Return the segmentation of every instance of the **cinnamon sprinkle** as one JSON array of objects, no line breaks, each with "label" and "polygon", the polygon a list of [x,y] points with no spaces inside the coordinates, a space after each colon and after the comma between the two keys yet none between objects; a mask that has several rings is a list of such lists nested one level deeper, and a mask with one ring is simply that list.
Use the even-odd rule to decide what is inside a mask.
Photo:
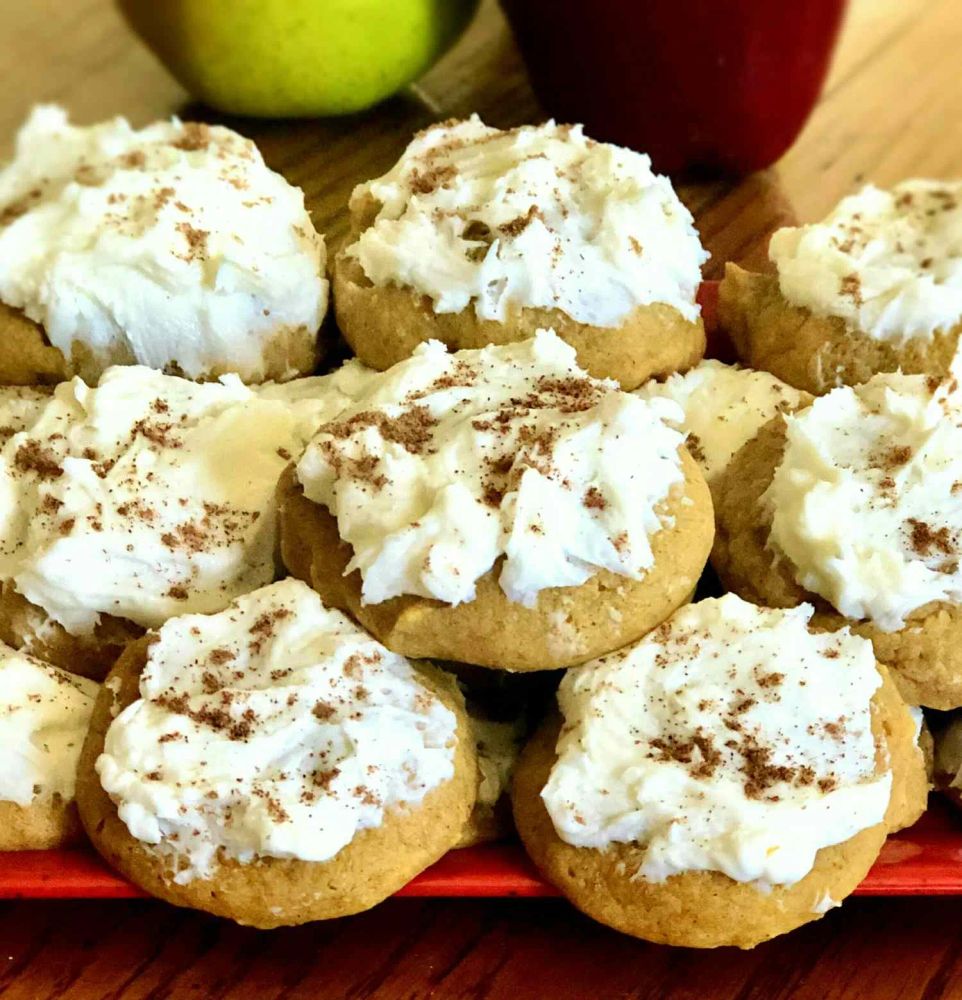
[{"label": "cinnamon sprinkle", "polygon": [[353,435],[356,431],[365,427],[376,427],[384,440],[399,444],[412,454],[420,454],[431,439],[431,432],[438,422],[424,404],[411,407],[396,417],[392,418],[381,412],[370,410],[361,412],[342,421],[333,421],[321,429],[335,439],[345,439]]}]

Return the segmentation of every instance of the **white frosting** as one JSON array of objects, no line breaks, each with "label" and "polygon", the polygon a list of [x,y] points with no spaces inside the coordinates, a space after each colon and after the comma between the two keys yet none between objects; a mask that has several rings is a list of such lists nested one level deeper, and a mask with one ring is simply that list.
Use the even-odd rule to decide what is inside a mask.
[{"label": "white frosting", "polygon": [[636,307],[657,302],[673,306],[689,321],[700,315],[695,299],[702,265],[707,259],[689,212],[679,200],[667,178],[653,174],[648,156],[585,137],[580,126],[558,126],[553,122],[501,132],[473,118],[434,126],[416,135],[397,164],[387,174],[354,189],[352,208],[372,197],[380,207],[375,221],[347,250],[375,285],[396,284],[410,287],[432,298],[437,313],[458,313],[472,304],[479,318],[504,321],[511,307],[558,308],[579,322],[604,327],[619,326]]},{"label": "white frosting", "polygon": [[781,294],[790,302],[818,314],[839,317],[851,328],[877,339],[898,344],[914,338],[930,338],[935,331],[949,329],[962,319],[962,181],[908,180],[886,192],[870,185],[843,200],[821,223],[777,230],[770,241],[769,256],[777,267]]},{"label": "white frosting", "polygon": [[914,728],[914,740],[918,744],[922,734],[924,722],[924,716],[922,708],[917,706],[907,705],[905,706],[912,720]]},{"label": "white frosting", "polygon": [[727,365],[715,360],[705,360],[684,374],[672,374],[665,382],[650,381],[635,391],[643,399],[666,398],[676,402],[684,412],[683,429],[687,432],[686,445],[709,481],[722,473],[738,450],[778,413],[797,408],[805,395],[769,373]]},{"label": "white frosting", "polygon": [[[61,384],[46,401],[34,407],[31,426],[0,438],[0,578],[13,579],[16,589],[74,634],[90,633],[103,612],[127,618],[143,626],[156,626],[178,612],[220,610],[235,596],[272,580],[275,570],[275,484],[290,459],[296,457],[317,424],[337,410],[337,394],[325,378],[304,379],[282,386],[246,388],[235,375],[203,385],[136,366],[111,368],[95,389],[78,379]],[[10,431],[23,422],[23,390],[0,388],[0,427]]]},{"label": "white frosting", "polygon": [[341,535],[355,550],[347,571],[361,570],[364,602],[374,604],[402,594],[422,595],[452,604],[473,600],[476,582],[504,555],[498,582],[510,599],[530,606],[545,587],[578,586],[602,568],[638,580],[653,563],[650,539],[664,524],[657,508],[684,479],[679,452],[683,436],[660,419],[681,417],[676,406],[665,399],[647,402],[619,390],[614,382],[592,379],[576,366],[574,351],[551,331],[539,331],[534,338],[514,344],[449,354],[438,341],[419,346],[413,356],[381,374],[351,364],[334,377],[339,390],[355,400],[336,420],[321,427],[296,468],[306,496],[335,514]]},{"label": "white frosting", "polygon": [[320,862],[332,858],[362,830],[380,826],[390,809],[419,803],[427,792],[453,777],[457,718],[422,683],[406,659],[388,651],[338,612],[326,609],[311,588],[291,578],[240,598],[228,609],[214,616],[182,616],[165,623],[150,649],[139,687],[140,697],[113,720],[95,768],[131,835],[171,856],[179,868],[178,883],[213,874],[219,851],[244,863],[256,857],[291,858]]},{"label": "white frosting", "polygon": [[847,632],[818,634],[808,630],[811,606],[779,611],[758,608],[731,595],[682,608],[667,623],[636,644],[567,673],[558,692],[564,723],[557,745],[558,758],[541,795],[560,838],[578,847],[603,849],[614,843],[638,843],[644,855],[635,877],[657,882],[682,871],[719,871],[736,880],[764,886],[795,883],[812,869],[818,849],[840,843],[883,820],[891,792],[891,774],[878,768],[870,702],[881,681],[870,643]]},{"label": "white frosting", "polygon": [[832,909],[842,906],[841,902],[836,900],[825,890],[817,900],[814,905],[811,912],[819,915],[823,915]]},{"label": "white frosting", "polygon": [[0,800],[26,806],[35,801],[48,801],[56,795],[67,801],[73,799],[77,764],[98,688],[94,681],[69,674],[0,643]]},{"label": "white frosting", "polygon": [[15,434],[29,429],[42,413],[50,400],[52,390],[20,386],[0,386],[0,443],[4,443]]},{"label": "white frosting", "polygon": [[869,619],[885,631],[899,629],[909,613],[932,601],[962,601],[962,572],[957,551],[962,527],[962,414],[956,382],[936,388],[925,376],[877,375],[862,386],[837,388],[797,414],[788,418],[785,452],[762,501],[770,507],[772,522],[769,544],[788,559],[797,582],[807,590],[823,597],[845,616],[854,619]]},{"label": "white frosting", "polygon": [[214,369],[235,371],[248,381],[265,378],[265,347],[281,330],[302,328],[315,335],[327,307],[326,250],[304,206],[303,193],[267,167],[255,145],[227,128],[159,121],[137,132],[122,117],[89,127],[72,127],[60,107],[38,106],[18,135],[15,158],[0,174],[0,299],[42,325],[49,339],[70,361],[73,344],[82,344],[89,353],[77,372],[92,381],[110,364],[141,364],[197,377]]}]

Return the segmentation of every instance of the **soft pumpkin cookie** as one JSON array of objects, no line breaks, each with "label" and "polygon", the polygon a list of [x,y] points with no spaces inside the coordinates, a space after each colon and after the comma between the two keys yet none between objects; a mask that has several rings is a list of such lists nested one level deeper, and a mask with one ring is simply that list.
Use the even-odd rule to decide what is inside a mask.
[{"label": "soft pumpkin cookie", "polygon": [[289,379],[315,370],[320,350],[319,330],[327,308],[326,250],[305,209],[303,193],[266,166],[256,145],[227,128],[172,120],[135,130],[122,118],[86,127],[71,126],[61,108],[37,107],[18,135],[14,159],[0,171],[0,384],[31,384],[55,382],[77,375],[94,382],[110,365],[140,364],[194,379],[212,379],[232,371],[248,382]]},{"label": "soft pumpkin cookie", "polygon": [[326,603],[348,611],[388,647],[410,657],[451,660],[506,670],[542,670],[580,663],[643,635],[690,597],[701,573],[713,531],[711,500],[704,479],[682,445],[683,436],[661,419],[681,415],[667,400],[645,402],[586,375],[576,364],[573,350],[549,331],[519,344],[448,354],[439,343],[428,344],[386,373],[374,373],[355,363],[334,376],[339,390],[354,396],[354,403],[320,428],[296,468],[280,483],[281,549],[287,569],[316,588]]},{"label": "soft pumpkin cookie", "polygon": [[316,423],[337,411],[337,395],[323,378],[247,388],[235,377],[204,385],[138,366],[112,368],[94,387],[77,380],[60,384],[52,394],[22,387],[0,387],[0,482],[4,499],[0,507],[0,639],[73,672],[101,678],[128,642],[177,613],[222,609],[232,598],[275,578],[276,486],[282,471],[308,440]]},{"label": "soft pumpkin cookie", "polygon": [[596,377],[611,377],[629,390],[651,377],[689,368],[703,356],[706,337],[695,297],[706,257],[689,214],[666,178],[652,174],[648,156],[588,139],[578,126],[548,124],[498,131],[474,118],[436,125],[416,135],[397,164],[385,176],[356,187],[351,199],[351,232],[334,265],[334,297],[338,326],[360,359],[383,370],[409,356],[420,343],[436,338],[453,350],[516,342],[549,327],[576,349],[580,366]]},{"label": "soft pumpkin cookie", "polygon": [[729,595],[685,607],[643,640],[566,675],[559,690],[560,717],[550,718],[525,750],[515,773],[513,799],[516,825],[529,854],[550,881],[588,915],[619,930],[652,941],[692,947],[736,946],[747,948],[820,917],[854,890],[874,861],[903,802],[895,803],[893,789],[907,786],[922,763],[913,745],[886,734],[890,701],[869,644],[846,633],[818,633],[807,626],[812,609],[763,610]]},{"label": "soft pumpkin cookie", "polygon": [[325,609],[316,594],[298,581],[287,580],[246,595],[216,615],[178,617],[128,649],[115,666],[97,703],[79,769],[77,801],[87,834],[107,861],[144,890],[165,900],[264,928],[350,914],[372,907],[456,845],[475,802],[478,766],[463,701],[452,678],[426,665],[413,665],[385,649],[338,612]]},{"label": "soft pumpkin cookie", "polygon": [[861,387],[837,389],[797,414],[776,418],[739,452],[716,489],[717,531],[711,560],[726,587],[756,602],[785,608],[809,600],[817,606],[813,624],[830,630],[846,626],[873,642],[877,658],[890,667],[905,699],[911,704],[945,709],[962,705],[962,581],[957,554],[962,528],[962,497],[955,485],[962,480],[962,430],[955,379],[942,383],[922,376],[878,375]]},{"label": "soft pumpkin cookie", "polygon": [[82,837],[74,797],[77,764],[99,687],[92,681],[74,676],[0,643],[0,851],[43,850],[64,846]]},{"label": "soft pumpkin cookie", "polygon": [[717,481],[738,450],[777,414],[793,411],[811,402],[810,394],[797,390],[765,371],[756,371],[714,360],[704,360],[685,374],[673,374],[663,381],[651,380],[635,391],[642,399],[665,398],[679,404],[684,414],[681,426],[686,433],[686,447],[701,469],[710,487]]},{"label": "soft pumpkin cookie", "polygon": [[781,229],[771,239],[769,255],[777,270],[774,275],[749,273],[729,262],[719,290],[719,317],[744,363],[770,372],[796,387],[819,395],[838,385],[865,383],[874,373],[898,371],[943,376],[949,372],[962,332],[962,182],[910,180],[886,192],[870,186],[843,200],[821,223]]}]

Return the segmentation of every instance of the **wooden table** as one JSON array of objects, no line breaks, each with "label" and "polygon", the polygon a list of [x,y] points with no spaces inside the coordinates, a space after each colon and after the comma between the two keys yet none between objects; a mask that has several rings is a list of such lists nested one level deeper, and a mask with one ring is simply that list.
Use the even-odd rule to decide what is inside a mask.
[{"label": "wooden table", "polygon": [[[729,950],[704,954],[645,945],[596,926],[559,901],[391,901],[363,916],[285,931],[259,933],[152,902],[23,902],[0,905],[0,996],[5,1000],[69,997],[123,1000],[170,997],[293,999],[313,997],[522,997],[757,998],[915,998],[925,1000],[962,996],[962,899],[853,900],[818,923],[745,954]],[[951,177],[962,173],[962,73],[962,4],[957,0],[854,0],[825,95],[798,143],[775,169],[740,182],[691,185],[682,190],[713,256],[707,276],[716,275],[725,258],[763,265],[768,232],[786,219],[815,217],[859,183],[870,179],[884,184],[915,174]],[[305,189],[318,228],[335,237],[344,230],[344,205],[353,184],[388,167],[413,129],[435,118],[478,111],[493,125],[511,124],[540,118],[509,35],[493,3],[486,0],[481,15],[459,46],[412,91],[370,113],[347,120],[297,123],[231,122],[259,142],[269,163]],[[186,108],[184,94],[126,30],[106,0],[4,0],[0,33],[0,155],[9,153],[13,130],[36,101],[61,101],[83,122],[123,113],[139,124],[174,111],[208,117],[204,109]]]}]

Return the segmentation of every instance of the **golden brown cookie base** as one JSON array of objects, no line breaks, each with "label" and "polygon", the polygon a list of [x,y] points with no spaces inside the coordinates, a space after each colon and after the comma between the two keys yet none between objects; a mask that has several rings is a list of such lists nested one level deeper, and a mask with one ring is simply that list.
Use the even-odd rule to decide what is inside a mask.
[{"label": "golden brown cookie base", "polygon": [[754,438],[743,446],[716,480],[713,492],[715,503],[716,531],[710,560],[724,588],[758,605],[788,609],[809,600],[819,609],[827,609],[827,604],[816,596],[810,594],[796,582],[787,561],[776,559],[767,546],[772,521],[760,499],[770,484],[784,451],[786,426],[781,414],[763,427]]},{"label": "golden brown cookie base", "polygon": [[460,849],[508,839],[514,834],[514,827],[509,799],[504,795],[493,806],[477,803],[455,847]]},{"label": "golden brown cookie base", "polygon": [[877,658],[891,669],[899,690],[907,703],[943,710],[948,710],[962,706],[962,606],[943,603],[930,603],[907,616],[904,627],[893,632],[884,632],[871,622],[848,620],[833,609],[820,610],[813,616],[812,625],[832,631],[848,626],[852,632],[871,641]]},{"label": "golden brown cookie base", "polygon": [[935,741],[927,720],[923,719],[917,742],[922,755],[928,788],[930,791],[936,787],[935,758]]},{"label": "golden brown cookie base", "polygon": [[121,710],[138,698],[138,681],[146,661],[147,637],[129,647],[109,675],[120,684],[116,696],[106,687],[99,694],[78,769],[77,801],[82,821],[93,844],[109,864],[146,891],[173,904],[203,910],[253,927],[268,928],[342,916],[368,909],[402,887],[456,844],[473,807],[477,785],[477,762],[462,699],[453,682],[433,667],[418,667],[422,681],[458,716],[458,735],[453,778],[429,792],[419,806],[389,810],[381,826],[362,831],[334,857],[324,863],[265,858],[243,864],[221,856],[214,876],[179,885],[173,882],[174,871],[165,856],[131,836],[99,782],[94,768],[112,718],[111,707]]},{"label": "golden brown cookie base", "polygon": [[754,368],[768,371],[795,387],[820,395],[841,384],[854,385],[867,381],[874,373],[900,370],[907,374],[946,375],[956,352],[962,328],[962,323],[947,331],[938,331],[929,339],[914,339],[900,345],[884,342],[852,330],[840,318],[815,316],[809,310],[791,305],[781,296],[777,276],[745,271],[729,262],[719,289],[718,312],[720,322],[731,338],[742,361]]},{"label": "golden brown cookie base", "polygon": [[803,879],[791,886],[774,886],[768,894],[717,872],[684,872],[657,883],[629,877],[643,862],[644,852],[632,844],[613,844],[605,851],[573,847],[559,838],[540,796],[554,763],[559,720],[550,718],[526,747],[516,770],[512,794],[515,822],[527,852],[548,879],[578,908],[594,919],[624,933],[658,943],[704,948],[726,946],[748,948],[823,916],[816,911],[827,894],[839,903],[855,889],[875,860],[886,838],[883,823],[867,829],[840,844],[818,850],[813,868]]},{"label": "golden brown cookie base", "polygon": [[[883,682],[874,696],[888,749],[893,778],[891,798],[884,824],[889,834],[912,826],[926,810],[931,785],[929,763],[916,735],[915,723],[887,668],[878,663]],[[928,741],[931,748],[931,736]],[[927,733],[923,726],[923,734]]]},{"label": "golden brown cookie base", "polygon": [[50,799],[34,802],[25,807],[9,801],[0,801],[0,851],[48,850],[68,846],[83,840],[83,834],[74,800],[66,802],[58,794]]},{"label": "golden brown cookie base", "polygon": [[760,499],[769,486],[785,448],[785,421],[777,416],[738,452],[712,489],[716,507],[716,535],[710,560],[725,588],[754,603],[772,607],[793,607],[807,601],[816,607],[812,625],[831,631],[848,625],[854,633],[872,641],[877,659],[889,667],[906,703],[945,710],[962,706],[962,606],[939,603],[926,605],[909,615],[902,629],[885,633],[871,622],[846,619],[821,598],[804,590],[795,580],[788,560],[776,558],[767,545],[772,522]]},{"label": "golden brown cookie base", "polygon": [[532,337],[537,329],[551,328],[577,351],[578,364],[594,377],[618,380],[623,389],[632,390],[648,380],[691,368],[700,361],[706,348],[703,320],[687,321],[674,307],[661,303],[637,307],[618,327],[608,328],[581,324],[558,309],[512,308],[504,322],[479,319],[472,305],[458,313],[436,314],[431,300],[407,287],[371,285],[357,261],[338,253],[333,276],[336,319],[343,336],[364,363],[381,371],[409,357],[418,345],[432,339],[441,341],[452,351],[518,342]]},{"label": "golden brown cookie base", "polygon": [[[82,343],[74,342],[69,361],[60,350],[50,344],[41,326],[29,319],[20,311],[0,303],[0,385],[50,385],[79,375],[87,384],[96,384],[106,366]],[[279,328],[263,348],[262,364],[257,372],[246,373],[245,381],[252,384],[267,381],[281,381],[310,374],[317,368],[321,346],[320,335],[303,326]],[[197,377],[197,381],[217,380],[221,375],[236,372],[238,367],[228,362],[212,366]],[[111,364],[132,365],[137,363],[132,355],[122,353],[111,359]],[[164,369],[167,374],[184,375],[175,361]]]},{"label": "golden brown cookie base", "polygon": [[21,385],[30,386],[54,384],[70,377],[66,361],[61,351],[49,344],[41,327],[25,316],[21,311],[0,303],[0,385]]},{"label": "golden brown cookie base", "polygon": [[685,490],[669,499],[665,512],[675,520],[651,538],[655,564],[640,582],[603,570],[578,587],[544,589],[531,609],[509,600],[497,583],[501,562],[477,581],[476,598],[457,607],[421,597],[403,596],[374,605],[361,604],[361,572],[344,575],[353,550],[339,538],[336,519],[325,508],[306,499],[290,468],[278,486],[281,555],[290,573],[314,587],[325,604],[348,612],[388,648],[409,657],[457,661],[512,671],[542,670],[579,664],[628,643],[650,631],[690,598],[707,558],[713,531],[712,505],[707,486],[694,461],[683,451]]},{"label": "golden brown cookie base", "polygon": [[101,621],[90,636],[76,636],[69,633],[60,625],[52,620],[43,609],[33,604],[20,594],[9,580],[0,583],[0,641],[72,673],[101,681],[128,644],[144,634],[144,629],[125,619],[102,614]]}]

